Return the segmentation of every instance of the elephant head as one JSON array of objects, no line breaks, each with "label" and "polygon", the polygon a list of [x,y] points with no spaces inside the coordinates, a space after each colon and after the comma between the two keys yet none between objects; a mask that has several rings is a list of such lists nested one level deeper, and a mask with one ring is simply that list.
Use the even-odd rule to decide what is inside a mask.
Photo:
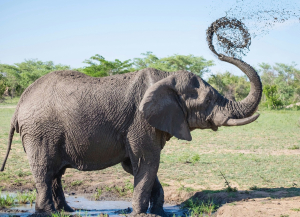
[{"label": "elephant head", "polygon": [[210,48],[218,57],[222,61],[230,63],[236,66],[248,76],[251,86],[248,96],[244,99],[238,102],[228,99],[220,94],[212,87],[199,77],[191,73],[184,71],[175,73],[159,81],[148,88],[140,104],[139,108],[150,125],[160,130],[168,133],[178,138],[190,141],[192,139],[190,131],[194,129],[206,129],[210,128],[215,131],[221,126],[235,126],[244,125],[253,122],[258,118],[259,114],[253,115],[257,109],[259,103],[261,99],[262,91],[262,85],[259,77],[254,68],[241,60],[236,58],[223,55],[216,52],[212,43],[212,39],[214,22],[208,30],[207,39]]}]

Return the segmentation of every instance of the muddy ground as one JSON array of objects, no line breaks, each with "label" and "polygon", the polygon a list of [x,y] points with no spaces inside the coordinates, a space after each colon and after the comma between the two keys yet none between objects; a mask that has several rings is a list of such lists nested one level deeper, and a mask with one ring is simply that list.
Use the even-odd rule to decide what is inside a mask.
[{"label": "muddy ground", "polygon": [[[290,188],[265,188],[249,190],[242,190],[227,192],[226,189],[214,190],[190,191],[183,189],[181,190],[174,186],[170,185],[171,186],[164,186],[165,196],[165,202],[175,205],[175,204],[179,205],[190,199],[206,201],[214,200],[212,201],[220,207],[217,210],[212,216],[219,217],[235,217],[272,216],[285,217],[300,216],[300,190],[297,186]],[[65,193],[70,195],[85,194],[95,200],[122,200],[129,201],[131,200],[133,187],[131,177],[124,177],[121,179],[115,174],[106,173],[101,176],[102,182],[96,182],[100,176],[88,174],[89,180],[81,183],[79,180],[86,180],[84,174],[76,174],[76,179],[72,176],[65,175],[63,183],[65,189]],[[3,191],[22,191],[34,189],[34,182],[29,180],[24,184],[20,183],[4,186]],[[131,178],[131,180],[124,183],[126,178]]]}]

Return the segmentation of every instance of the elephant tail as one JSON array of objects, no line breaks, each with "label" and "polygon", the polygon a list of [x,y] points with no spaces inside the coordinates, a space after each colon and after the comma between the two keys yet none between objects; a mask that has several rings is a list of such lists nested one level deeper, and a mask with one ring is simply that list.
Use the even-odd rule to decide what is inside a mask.
[{"label": "elephant tail", "polygon": [[9,153],[11,149],[11,146],[14,133],[15,129],[15,128],[12,124],[11,126],[9,136],[9,138],[7,146],[7,150],[5,158],[1,168],[0,171],[4,171],[4,169]]}]

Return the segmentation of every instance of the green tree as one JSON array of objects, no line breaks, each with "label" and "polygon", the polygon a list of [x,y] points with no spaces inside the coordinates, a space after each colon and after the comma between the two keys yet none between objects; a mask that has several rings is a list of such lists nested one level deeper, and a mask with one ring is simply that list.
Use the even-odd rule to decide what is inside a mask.
[{"label": "green tree", "polygon": [[163,58],[159,58],[153,54],[154,53],[148,51],[148,52],[141,54],[145,57],[143,58],[135,58],[133,63],[137,70],[138,70],[149,67],[158,69],[164,71],[172,72],[173,71],[184,70],[189,71],[198,75],[201,76],[205,73],[210,71],[209,67],[214,65],[213,61],[211,60],[206,60],[205,58],[201,57],[197,57],[193,55],[181,55],[175,54],[175,55]]},{"label": "green tree", "polygon": [[65,65],[59,64],[55,65],[52,61],[48,61],[44,62],[36,59],[30,59],[20,63],[16,63],[12,65],[6,64],[0,64],[0,71],[6,79],[7,80],[6,84],[11,90],[13,95],[17,94],[18,95],[22,93],[27,87],[37,79],[42,76],[52,71],[70,69],[70,67]]},{"label": "green tree", "polygon": [[[261,76],[262,84],[265,85],[269,85],[271,86],[275,84],[278,97],[281,102],[286,105],[296,102],[300,101],[299,89],[300,87],[300,70],[296,68],[296,63],[289,64],[277,63],[273,66],[266,63],[262,63],[258,65],[260,66],[259,71]],[[267,101],[267,98],[263,98],[263,101]]]},{"label": "green tree", "polygon": [[277,93],[277,86],[275,85],[265,85],[263,88],[263,92],[265,95],[267,99],[265,103],[269,108],[277,108],[283,105],[282,101],[279,98],[279,97]]},{"label": "green tree", "polygon": [[247,96],[250,90],[250,84],[245,76],[238,76],[234,75],[227,71],[225,73],[221,73],[213,74],[209,77],[208,82],[210,84],[222,94],[226,97],[232,100],[237,100],[237,101],[241,100]]},{"label": "green tree", "polygon": [[94,55],[96,56],[93,56],[89,59],[84,61],[84,63],[89,64],[89,66],[82,68],[82,72],[90,76],[95,77],[100,77],[109,76],[117,74],[121,74],[129,72],[135,70],[132,68],[132,64],[130,59],[128,60],[123,61],[123,62],[117,59],[114,60],[116,61],[108,61],[102,56],[98,54]]},{"label": "green tree", "polygon": [[0,102],[2,99],[2,97],[5,91],[6,87],[6,80],[4,76],[2,76],[4,75],[0,73]]},{"label": "green tree", "polygon": [[135,66],[136,70],[140,70],[146,68],[156,68],[156,65],[159,60],[159,58],[152,53],[153,52],[148,51],[145,53],[140,54],[144,56],[144,58],[134,58],[133,61],[133,65]]}]

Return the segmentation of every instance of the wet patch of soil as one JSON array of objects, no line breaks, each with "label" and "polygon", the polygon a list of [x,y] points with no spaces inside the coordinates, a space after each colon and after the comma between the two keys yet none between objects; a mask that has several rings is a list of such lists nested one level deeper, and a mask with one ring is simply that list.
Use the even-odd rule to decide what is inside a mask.
[{"label": "wet patch of soil", "polygon": [[[180,204],[190,199],[190,200],[211,201],[218,206],[218,210],[211,216],[218,217],[228,217],[230,216],[239,217],[262,216],[260,217],[277,216],[300,216],[300,188],[295,188],[259,189],[248,191],[227,192],[223,190],[204,190],[200,192],[186,192],[170,187],[165,187],[165,196],[167,205],[164,209],[172,215],[183,216],[183,210],[180,214]],[[110,216],[124,214],[128,214],[132,210],[130,194],[122,197],[115,192],[111,191],[104,191],[99,198],[95,202],[94,193],[87,193],[83,194],[78,191],[71,191],[66,193],[66,198],[69,204],[79,212],[84,213],[89,212],[90,216],[97,215],[101,213],[108,213]],[[27,216],[34,212],[34,208],[27,204],[28,205],[15,207],[8,209],[6,208],[0,209],[0,216],[10,215]]]}]

